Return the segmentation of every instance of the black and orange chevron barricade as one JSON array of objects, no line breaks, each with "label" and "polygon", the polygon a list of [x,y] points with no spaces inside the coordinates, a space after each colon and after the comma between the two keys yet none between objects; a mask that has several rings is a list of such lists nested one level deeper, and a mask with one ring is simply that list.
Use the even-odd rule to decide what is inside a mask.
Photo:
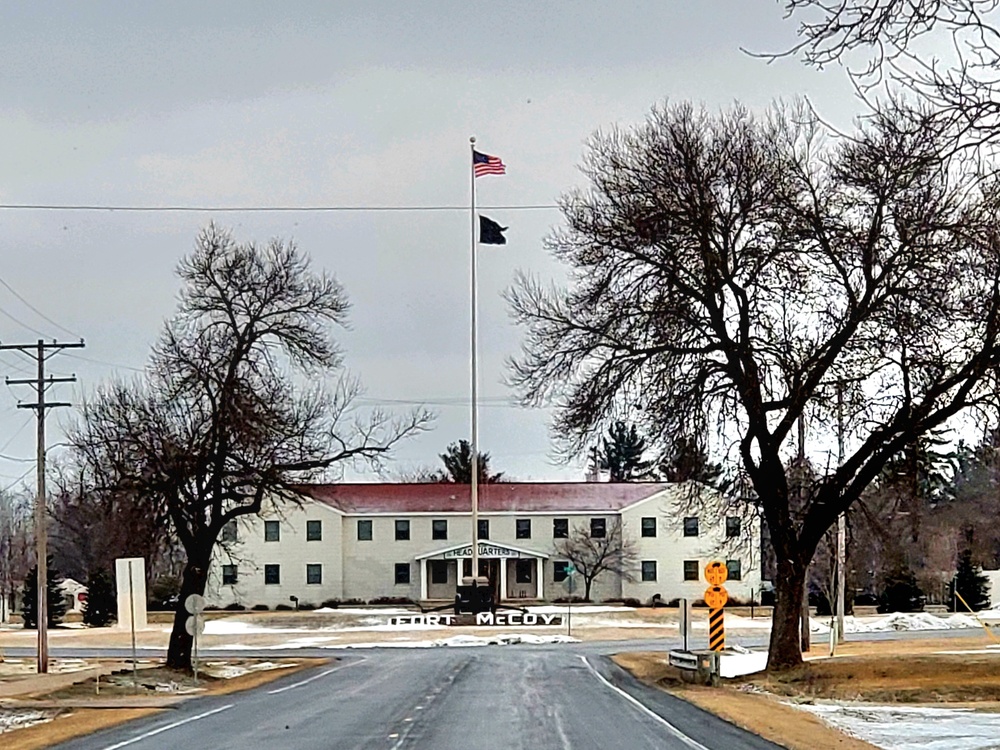
[{"label": "black and orange chevron barricade", "polygon": [[709,615],[709,649],[713,651],[722,651],[725,647],[724,606],[728,600],[728,593],[723,585],[728,578],[728,570],[724,563],[716,561],[707,565],[705,569],[705,576],[710,586],[705,592],[704,599],[710,610]]}]

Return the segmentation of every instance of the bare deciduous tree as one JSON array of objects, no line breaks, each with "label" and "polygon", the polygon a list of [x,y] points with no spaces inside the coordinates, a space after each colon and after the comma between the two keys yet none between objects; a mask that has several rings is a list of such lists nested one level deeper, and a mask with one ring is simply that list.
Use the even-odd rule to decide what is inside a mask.
[{"label": "bare deciduous tree", "polygon": [[584,581],[584,599],[589,601],[593,582],[601,574],[607,572],[618,576],[625,581],[634,581],[638,557],[634,542],[624,536],[621,520],[615,520],[605,530],[604,536],[592,536],[589,528],[577,527],[572,530],[568,538],[558,540],[554,546],[557,554],[572,563]]},{"label": "bare deciduous tree", "polygon": [[[82,407],[82,421],[70,435],[77,460],[101,491],[128,492],[148,503],[149,514],[169,521],[187,556],[166,662],[173,668],[190,669],[192,639],[185,630],[184,599],[204,592],[210,561],[222,528],[233,519],[259,513],[266,505],[299,502],[296,484],[318,478],[338,463],[362,460],[377,462],[400,440],[426,427],[430,415],[419,409],[400,419],[378,410],[364,415],[353,411],[358,384],[341,373],[341,355],[328,331],[345,323],[349,303],[341,286],[330,275],[313,273],[306,258],[292,245],[275,240],[263,247],[235,242],[230,234],[211,225],[199,236],[195,251],[178,266],[184,285],[177,314],[166,324],[143,380],[108,385]],[[339,376],[334,390],[322,387],[323,377]]]},{"label": "bare deciduous tree", "polygon": [[782,0],[787,16],[799,19],[798,33],[802,41],[786,53],[800,55],[808,64],[821,68],[836,62],[845,66],[859,92],[876,109],[880,108],[878,93],[913,92],[929,104],[949,124],[958,146],[998,145],[1000,138],[1000,3],[995,0],[849,0],[833,3],[822,0]]},{"label": "bare deciduous tree", "polygon": [[26,492],[1,492],[0,497],[0,622],[6,622],[15,606],[17,593],[34,561],[33,536],[33,525],[31,515],[31,496]]},{"label": "bare deciduous tree", "polygon": [[[777,109],[760,119],[739,108],[716,117],[687,105],[656,107],[642,127],[594,135],[583,167],[592,187],[565,195],[561,203],[567,226],[550,237],[549,249],[574,272],[570,289],[550,289],[524,276],[507,295],[515,316],[528,331],[524,354],[512,364],[512,379],[527,404],[557,403],[555,427],[568,453],[583,454],[601,425],[627,405],[641,404],[642,427],[654,442],[706,431],[713,424],[734,441],[764,517],[777,558],[776,595],[769,659],[770,669],[799,665],[799,610],[807,567],[822,536],[903,447],[969,408],[993,406],[1000,349],[1000,246],[995,230],[997,188],[972,166],[950,155],[933,115],[898,104],[870,118],[854,137],[829,146],[804,107]],[[849,450],[842,465],[823,460],[807,492],[793,491],[785,461],[795,454],[795,424],[807,413],[811,430],[832,433],[837,411],[830,384],[850,378],[858,395],[843,405]]]}]

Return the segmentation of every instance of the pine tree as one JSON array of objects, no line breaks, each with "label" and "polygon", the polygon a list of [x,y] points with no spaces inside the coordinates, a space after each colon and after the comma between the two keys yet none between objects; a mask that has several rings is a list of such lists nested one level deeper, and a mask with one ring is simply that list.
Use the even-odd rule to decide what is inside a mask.
[{"label": "pine tree", "polygon": [[916,580],[914,573],[909,567],[899,566],[887,574],[883,580],[883,589],[879,598],[880,602],[878,608],[878,613],[903,612],[916,612],[923,611],[925,601],[925,597]]},{"label": "pine tree", "polygon": [[97,570],[90,573],[87,584],[88,588],[87,600],[83,609],[83,622],[92,627],[102,627],[108,625],[116,616],[116,594],[109,575],[103,570]]},{"label": "pine tree", "polygon": [[661,459],[658,470],[663,479],[669,482],[682,482],[694,480],[713,487],[719,480],[722,473],[722,468],[720,464],[711,462],[704,447],[693,436],[681,436],[674,443],[670,452]]},{"label": "pine tree", "polygon": [[616,421],[609,430],[607,438],[603,439],[598,458],[600,469],[609,473],[609,482],[624,482],[641,480],[650,477],[651,462],[642,459],[646,448],[646,440],[639,436],[637,428],[634,424],[627,426],[623,421]]},{"label": "pine tree", "polygon": [[[445,453],[439,455],[445,467],[445,471],[437,475],[440,482],[447,483],[470,484],[472,476],[472,453],[470,441],[460,440],[456,443],[452,443],[448,446]],[[478,477],[478,483],[482,484],[491,483],[498,483],[502,481],[503,473],[499,472],[494,474],[490,474],[490,454],[479,450],[477,459]]]},{"label": "pine tree", "polygon": [[[52,556],[47,556],[47,626],[51,628],[62,622],[66,607],[62,593],[59,587],[62,577],[53,565]],[[23,607],[21,612],[25,629],[35,629],[37,625],[37,593],[38,571],[37,565],[32,567],[25,579],[22,595]]]},{"label": "pine tree", "polygon": [[[973,564],[971,550],[967,548],[960,555],[956,575],[952,583],[952,590],[960,596],[972,611],[979,611],[990,607],[989,582],[979,566]],[[954,595],[949,605],[953,611],[966,611],[966,606]]]}]

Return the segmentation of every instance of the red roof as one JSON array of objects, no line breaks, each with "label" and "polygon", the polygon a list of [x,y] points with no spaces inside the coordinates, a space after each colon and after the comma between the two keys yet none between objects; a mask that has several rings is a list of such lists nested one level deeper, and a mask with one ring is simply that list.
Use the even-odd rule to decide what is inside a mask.
[{"label": "red roof", "polygon": [[[670,485],[662,483],[583,483],[505,483],[479,485],[479,510],[484,513],[509,511],[540,512],[583,511],[614,512],[654,495]],[[306,484],[298,488],[302,493],[342,511],[353,513],[390,513],[399,514],[429,512],[469,512],[471,508],[470,486],[462,484],[428,483]]]}]

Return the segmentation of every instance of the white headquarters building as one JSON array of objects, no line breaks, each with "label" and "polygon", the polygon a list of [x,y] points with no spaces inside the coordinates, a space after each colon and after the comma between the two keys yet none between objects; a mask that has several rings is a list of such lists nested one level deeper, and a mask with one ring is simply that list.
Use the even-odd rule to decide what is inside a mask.
[{"label": "white headquarters building", "polygon": [[[227,527],[213,559],[206,596],[211,605],[276,606],[293,600],[318,606],[331,599],[368,601],[388,597],[433,602],[452,602],[460,577],[471,574],[471,506],[469,485],[427,483],[423,484],[347,484],[302,486],[300,504],[286,503]],[[557,546],[579,530],[599,538],[619,523],[638,554],[632,582],[606,572],[595,580],[591,600],[634,598],[646,603],[657,594],[665,601],[680,597],[700,599],[706,587],[702,569],[710,560],[726,560],[730,571],[729,596],[747,600],[760,589],[759,523],[753,514],[743,514],[714,490],[692,483],[508,483],[479,486],[479,573],[488,577],[503,601],[550,600],[567,596],[566,563]],[[583,593],[578,577],[575,594]]]}]

